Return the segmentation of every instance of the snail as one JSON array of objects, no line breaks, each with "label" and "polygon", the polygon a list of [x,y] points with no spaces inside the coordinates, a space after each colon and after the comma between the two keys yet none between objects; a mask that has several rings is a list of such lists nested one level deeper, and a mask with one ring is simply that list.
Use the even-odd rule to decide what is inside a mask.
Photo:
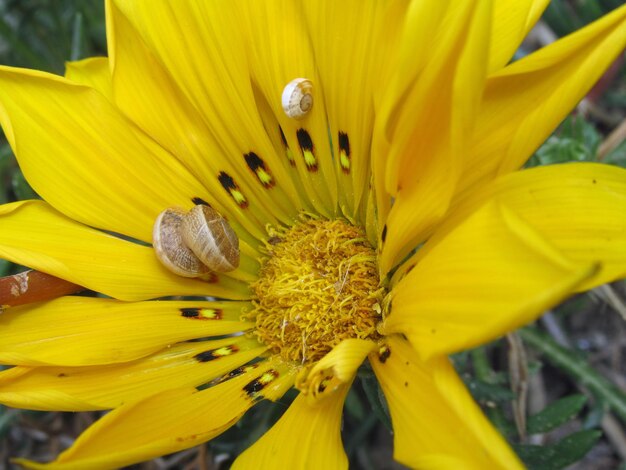
[{"label": "snail", "polygon": [[287,84],[284,89],[282,95],[282,106],[285,113],[288,117],[295,119],[302,119],[311,109],[313,105],[313,85],[310,80],[303,78],[296,78]]},{"label": "snail", "polygon": [[169,208],[163,211],[156,219],[153,231],[153,244],[156,255],[163,265],[176,274],[185,277],[198,277],[211,271],[216,272],[228,272],[237,268],[239,264],[239,241],[234,231],[223,217],[212,208],[206,205],[196,205],[191,211],[187,212],[179,208]]}]

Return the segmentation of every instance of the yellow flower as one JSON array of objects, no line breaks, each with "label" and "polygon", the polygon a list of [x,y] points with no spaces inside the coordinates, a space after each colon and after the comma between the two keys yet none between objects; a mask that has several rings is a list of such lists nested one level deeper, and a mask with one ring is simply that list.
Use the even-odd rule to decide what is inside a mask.
[{"label": "yellow flower", "polygon": [[[573,35],[510,65],[506,64],[544,8],[547,0],[401,1],[152,1],[112,0],[106,3],[109,57],[68,64],[67,78],[5,66],[0,69],[0,120],[25,175],[44,200],[0,205],[0,256],[99,292],[108,297],[62,297],[48,302],[8,308],[1,317],[0,362],[16,366],[0,373],[0,401],[13,407],[71,411],[112,409],[54,461],[55,468],[119,467],[203,443],[229,428],[260,399],[278,400],[293,385],[301,392],[277,424],[237,459],[235,468],[344,468],[348,465],[339,433],[343,400],[359,366],[367,358],[385,393],[393,423],[396,460],[420,468],[519,468],[519,460],[478,409],[453,369],[446,355],[487,342],[528,322],[569,295],[626,274],[626,171],[597,164],[572,164],[517,171],[619,53],[626,43],[626,6]],[[153,224],[163,209],[208,203],[227,219],[239,238],[241,258],[237,270],[193,279],[173,274],[158,261],[151,246]],[[300,118],[286,116],[280,100],[285,87],[297,77],[311,82],[313,106]],[[221,299],[184,301],[172,296]]]}]

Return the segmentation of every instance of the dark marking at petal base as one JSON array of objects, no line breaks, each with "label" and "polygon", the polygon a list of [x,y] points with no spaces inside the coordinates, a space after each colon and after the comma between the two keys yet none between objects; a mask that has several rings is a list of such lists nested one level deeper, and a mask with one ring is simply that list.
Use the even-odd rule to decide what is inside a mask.
[{"label": "dark marking at petal base", "polygon": [[243,374],[247,371],[247,367],[243,366],[235,369],[229,372],[222,377],[225,379],[227,379],[236,377]]},{"label": "dark marking at petal base", "polygon": [[216,383],[221,383],[251,371],[258,367],[258,364],[248,365],[239,367],[225,374],[218,379]]},{"label": "dark marking at petal base", "polygon": [[404,384],[405,387],[408,387],[409,383],[405,381]]},{"label": "dark marking at petal base", "polygon": [[224,357],[231,355],[240,351],[238,345],[228,345],[222,347],[210,350],[205,351],[194,356],[194,358],[200,362],[208,362]]},{"label": "dark marking at petal base", "polygon": [[273,369],[270,369],[244,386],[243,389],[250,397],[253,397],[279,377],[279,372]]},{"label": "dark marking at petal base", "polygon": [[299,145],[301,149],[304,160],[306,166],[309,171],[313,172],[317,171],[318,165],[313,142],[311,137],[309,133],[303,127],[297,130],[296,134]]},{"label": "dark marking at petal base", "polygon": [[304,151],[309,151],[313,152],[314,148],[312,139],[309,133],[304,128],[298,129],[296,134],[300,148]]},{"label": "dark marking at petal base", "polygon": [[390,346],[384,345],[379,348],[378,355],[379,361],[384,364],[390,356],[391,355],[391,351],[389,347]]},{"label": "dark marking at petal base", "polygon": [[280,135],[282,143],[286,148],[288,147],[288,143],[287,142],[286,137],[281,126],[279,126]]},{"label": "dark marking at petal base", "polygon": [[338,135],[339,160],[342,170],[345,174],[349,174],[351,170],[351,155],[350,144],[348,134],[347,134],[339,130]]},{"label": "dark marking at petal base", "polygon": [[245,160],[249,168],[254,172],[256,172],[258,168],[266,170],[266,166],[264,162],[257,154],[253,152],[248,153],[244,155]]},{"label": "dark marking at petal base", "polygon": [[347,134],[343,132],[339,131],[338,134],[338,141],[339,149],[344,151],[348,157],[349,155],[350,157],[350,147],[349,138]]},{"label": "dark marking at petal base", "polygon": [[219,181],[222,186],[229,194],[241,208],[247,208],[249,204],[247,200],[234,180],[230,175],[223,171],[219,173],[218,178]]},{"label": "dark marking at petal base", "polygon": [[218,176],[218,179],[224,189],[228,190],[236,188],[236,184],[231,176],[224,172],[220,172]]},{"label": "dark marking at petal base", "polygon": [[211,205],[207,202],[201,198],[197,197],[193,197],[195,198],[192,198],[192,202],[196,205],[205,205],[211,207]]},{"label": "dark marking at petal base", "polygon": [[247,165],[250,169],[256,176],[260,183],[266,188],[270,188],[274,186],[275,182],[273,177],[263,159],[253,152],[248,153],[243,155]]},{"label": "dark marking at petal base", "polygon": [[60,373],[56,376],[59,378],[63,378],[67,377],[67,374],[63,373]]},{"label": "dark marking at petal base", "polygon": [[181,316],[191,319],[204,320],[221,320],[223,317],[223,311],[220,309],[203,308],[197,307],[191,308],[180,308]]},{"label": "dark marking at petal base", "polygon": [[387,225],[385,224],[382,231],[381,238],[382,242],[384,243],[386,239],[387,233]]},{"label": "dark marking at petal base", "polygon": [[283,144],[287,158],[291,166],[294,167],[296,163],[295,162],[292,151],[290,149],[284,133],[282,127],[279,126],[280,135],[282,144]]}]

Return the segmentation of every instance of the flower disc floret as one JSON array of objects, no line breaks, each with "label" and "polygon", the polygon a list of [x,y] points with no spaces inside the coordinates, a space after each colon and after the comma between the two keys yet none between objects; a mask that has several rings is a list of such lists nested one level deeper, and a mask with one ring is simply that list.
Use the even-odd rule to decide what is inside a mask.
[{"label": "flower disc floret", "polygon": [[253,303],[254,309],[245,316],[256,321],[255,335],[274,353],[286,360],[306,364],[310,364],[319,360],[344,339],[354,338],[375,340],[379,338],[376,327],[381,318],[381,304],[385,289],[380,285],[376,253],[365,237],[364,231],[342,219],[330,220],[306,219],[291,228],[272,230],[267,245],[268,257],[263,264],[259,278],[252,286],[257,297]]}]

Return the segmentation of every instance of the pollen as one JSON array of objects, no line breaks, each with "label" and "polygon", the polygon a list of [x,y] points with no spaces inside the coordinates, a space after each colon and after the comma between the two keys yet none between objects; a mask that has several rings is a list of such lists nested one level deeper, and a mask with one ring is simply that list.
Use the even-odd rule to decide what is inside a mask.
[{"label": "pollen", "polygon": [[246,319],[256,321],[256,327],[253,334],[273,352],[286,360],[304,365],[309,365],[321,359],[344,339],[355,338],[376,340],[380,338],[375,328],[381,319],[381,305],[385,290],[379,282],[376,253],[369,243],[363,230],[342,219],[332,220],[320,220],[308,218],[288,229],[271,229],[266,246],[268,256],[262,266],[259,278],[252,286],[256,295],[252,310],[245,314]]}]

